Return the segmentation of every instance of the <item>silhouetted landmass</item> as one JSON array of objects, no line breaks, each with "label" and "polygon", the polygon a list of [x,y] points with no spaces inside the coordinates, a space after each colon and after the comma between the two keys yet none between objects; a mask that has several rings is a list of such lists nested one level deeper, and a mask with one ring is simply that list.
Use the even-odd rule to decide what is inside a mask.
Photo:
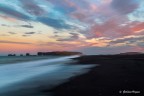
[{"label": "silhouetted landmass", "polygon": [[16,54],[8,54],[8,56],[16,56]]},{"label": "silhouetted landmass", "polygon": [[[63,56],[76,55],[82,55],[82,53],[80,52],[76,52],[62,51],[56,51],[52,52],[38,52],[37,55],[32,55],[29,53],[24,54],[26,55],[21,54],[18,56]],[[8,56],[16,56],[16,54],[8,54]]]},{"label": "silhouetted landmass", "polygon": [[57,51],[53,52],[38,52],[37,55],[40,56],[50,56],[48,55],[56,56],[54,55],[58,56],[62,56],[73,55],[81,55],[83,54],[79,52],[75,52],[61,51]]},{"label": "silhouetted landmass", "polygon": [[25,56],[22,54],[20,54],[20,56]]},{"label": "silhouetted landmass", "polygon": [[127,52],[125,53],[121,53],[118,55],[140,55],[144,53],[139,52]]},{"label": "silhouetted landmass", "polygon": [[[96,67],[91,69],[91,71],[87,73],[70,79],[71,80],[67,82],[56,87],[51,90],[50,91],[51,92],[53,92],[53,95],[56,96],[144,96],[144,54],[140,54],[128,54],[106,55],[96,55],[86,56],[82,56],[74,59],[77,60],[77,64],[98,64],[100,65]],[[43,90],[43,92],[50,92],[48,91],[50,90]],[[122,92],[127,92],[125,91],[133,92],[131,93],[124,93]],[[134,91],[136,92],[138,93],[134,93]]]},{"label": "silhouetted landmass", "polygon": [[30,53],[26,53],[26,56],[31,56]]}]

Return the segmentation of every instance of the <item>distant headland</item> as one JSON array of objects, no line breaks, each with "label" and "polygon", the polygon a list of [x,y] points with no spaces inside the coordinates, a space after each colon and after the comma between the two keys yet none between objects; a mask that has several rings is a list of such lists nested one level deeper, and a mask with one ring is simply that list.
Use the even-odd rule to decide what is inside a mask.
[{"label": "distant headland", "polygon": [[82,55],[82,53],[81,52],[77,52],[63,51],[55,51],[51,52],[37,52],[37,55],[32,55],[29,53],[17,55],[15,54],[8,54],[8,56],[63,56],[76,55]]}]

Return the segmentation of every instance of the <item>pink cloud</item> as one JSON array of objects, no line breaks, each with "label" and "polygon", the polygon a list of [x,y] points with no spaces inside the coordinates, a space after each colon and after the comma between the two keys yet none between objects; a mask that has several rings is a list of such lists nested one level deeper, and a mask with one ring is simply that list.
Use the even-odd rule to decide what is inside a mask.
[{"label": "pink cloud", "polygon": [[144,31],[144,22],[142,22],[138,24],[133,27],[132,30],[133,31],[137,33],[138,32]]}]

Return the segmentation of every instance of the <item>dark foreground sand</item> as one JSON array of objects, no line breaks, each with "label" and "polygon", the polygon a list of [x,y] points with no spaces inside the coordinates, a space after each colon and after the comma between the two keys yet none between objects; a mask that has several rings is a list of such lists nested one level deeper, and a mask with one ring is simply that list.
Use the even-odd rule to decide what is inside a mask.
[{"label": "dark foreground sand", "polygon": [[67,82],[56,87],[51,90],[43,90],[43,92],[53,92],[53,95],[56,96],[144,96],[144,56],[142,55],[138,55],[128,56],[130,55],[124,56],[120,56],[115,55],[111,56],[83,56],[79,58],[75,58],[78,60],[78,64],[97,64],[101,65],[94,68],[89,72],[83,75],[82,75],[72,78]]}]

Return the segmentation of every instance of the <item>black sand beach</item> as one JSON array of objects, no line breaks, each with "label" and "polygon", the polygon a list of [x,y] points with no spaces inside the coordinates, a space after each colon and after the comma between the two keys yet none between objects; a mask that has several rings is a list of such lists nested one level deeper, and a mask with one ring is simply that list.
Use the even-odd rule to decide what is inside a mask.
[{"label": "black sand beach", "polygon": [[67,82],[56,87],[51,90],[43,90],[43,92],[47,92],[48,91],[52,92],[54,96],[144,96],[144,55],[103,55],[99,56],[84,56],[77,58],[76,59],[78,64],[97,64],[101,65],[91,69],[91,71],[85,74],[72,78]]}]

